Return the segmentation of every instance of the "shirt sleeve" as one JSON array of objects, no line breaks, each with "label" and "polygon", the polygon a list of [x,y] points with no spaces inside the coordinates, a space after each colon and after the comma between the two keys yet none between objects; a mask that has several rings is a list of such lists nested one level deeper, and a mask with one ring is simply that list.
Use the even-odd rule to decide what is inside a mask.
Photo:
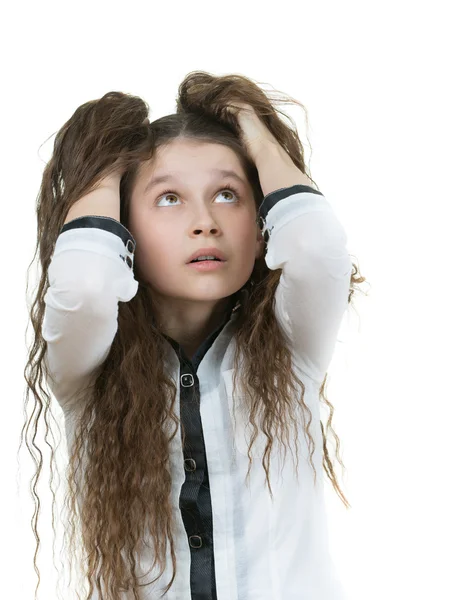
[{"label": "shirt sleeve", "polygon": [[97,216],[84,216],[70,221],[61,230],[48,268],[49,286],[45,295],[45,313],[42,328],[42,335],[47,344],[45,359],[49,373],[48,382],[52,392],[63,409],[70,408],[77,391],[88,384],[95,370],[106,359],[117,331],[118,303],[130,301],[137,294],[138,284],[133,275],[133,257],[136,244],[132,235],[120,222],[109,217]]},{"label": "shirt sleeve", "polygon": [[266,263],[270,269],[283,269],[275,296],[275,312],[280,325],[290,340],[293,351],[305,366],[311,376],[321,383],[331,361],[343,315],[347,308],[352,268],[352,262],[346,248],[347,235],[329,203],[322,193],[306,185],[295,185],[272,192],[265,197],[259,209],[260,220],[264,223],[263,231],[264,239],[267,244]]}]

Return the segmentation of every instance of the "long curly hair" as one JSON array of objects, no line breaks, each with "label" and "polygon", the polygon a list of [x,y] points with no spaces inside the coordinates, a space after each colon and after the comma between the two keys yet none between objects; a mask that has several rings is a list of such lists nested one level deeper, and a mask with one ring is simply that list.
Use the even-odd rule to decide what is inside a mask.
[{"label": "long curly hair", "polygon": [[[139,272],[137,252],[133,271],[140,287],[132,300],[118,305],[118,328],[107,358],[97,368],[89,385],[80,392],[76,405],[74,440],[70,440],[66,500],[70,527],[66,530],[70,558],[75,555],[77,525],[85,558],[81,562],[89,587],[88,600],[97,588],[100,600],[119,600],[122,590],[140,598],[136,570],[139,547],[146,527],[154,545],[154,564],[160,565],[162,576],[169,551],[174,572],[165,592],[172,586],[176,572],[171,494],[170,443],[181,425],[174,410],[178,388],[160,360],[165,347],[161,323],[147,326],[155,312],[149,287]],[[298,168],[312,180],[305,165],[303,148],[293,121],[276,105],[301,103],[279,92],[263,90],[260,84],[242,75],[215,76],[202,71],[188,73],[179,87],[175,113],[149,123],[149,106],[141,98],[120,92],[109,92],[99,99],[83,103],[56,134],[52,155],[44,170],[37,202],[37,243],[33,263],[39,250],[40,278],[29,314],[35,332],[24,374],[27,383],[23,435],[36,468],[31,484],[35,504],[32,525],[37,543],[34,564],[40,585],[40,575],[36,561],[40,540],[37,529],[40,504],[37,487],[44,460],[36,439],[41,415],[46,427],[45,439],[51,451],[51,469],[57,449],[49,443],[51,396],[43,384],[50,376],[45,362],[46,344],[41,332],[46,307],[44,297],[49,285],[48,268],[58,236],[71,206],[119,166],[123,168],[120,187],[122,224],[128,227],[129,201],[141,165],[154,157],[159,147],[179,137],[224,144],[237,154],[253,189],[257,209],[263,199],[257,170],[242,143],[237,118],[225,108],[233,101],[246,102],[253,107]],[[241,352],[244,359],[242,383],[249,395],[250,421],[254,428],[249,448],[249,474],[252,463],[251,449],[260,428],[267,440],[262,462],[270,491],[269,469],[272,446],[289,438],[289,426],[294,425],[296,433],[295,408],[298,402],[309,425],[313,416],[303,400],[305,387],[294,372],[290,350],[275,317],[274,300],[282,270],[269,270],[263,257],[256,261],[250,280],[251,292],[240,309],[235,335],[234,373],[238,372]],[[327,433],[331,430],[336,442],[336,455],[342,467],[339,439],[331,426],[334,409],[325,394],[327,373],[320,388],[320,397],[331,409],[325,428],[322,421],[323,467],[342,503],[350,506],[339,485],[327,447]],[[354,262],[348,298],[349,304],[357,285],[365,281]],[[307,427],[311,463],[315,443]],[[30,391],[35,399],[31,415],[27,417]],[[85,476],[79,469],[86,463]]]}]

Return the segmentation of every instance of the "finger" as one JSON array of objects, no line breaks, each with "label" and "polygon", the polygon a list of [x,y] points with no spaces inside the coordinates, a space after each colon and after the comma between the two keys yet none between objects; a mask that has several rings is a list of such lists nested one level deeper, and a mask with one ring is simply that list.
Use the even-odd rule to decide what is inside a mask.
[{"label": "finger", "polygon": [[241,111],[243,110],[248,111],[253,111],[253,109],[249,104],[241,102],[230,102],[230,104],[226,106],[226,109],[230,112],[234,114],[236,114]]}]

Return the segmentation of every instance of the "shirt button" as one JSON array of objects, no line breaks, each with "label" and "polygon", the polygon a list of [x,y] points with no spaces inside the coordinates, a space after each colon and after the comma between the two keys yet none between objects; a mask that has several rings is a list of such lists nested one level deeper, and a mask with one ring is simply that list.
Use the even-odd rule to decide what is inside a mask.
[{"label": "shirt button", "polygon": [[124,258],[126,259],[125,260],[127,264],[131,269],[133,264],[133,263],[131,258],[128,256]]},{"label": "shirt button", "polygon": [[197,467],[195,460],[191,458],[187,458],[189,459],[184,459],[184,467],[186,471],[195,471]]},{"label": "shirt button", "polygon": [[183,374],[181,377],[181,385],[184,387],[190,387],[194,385],[194,379],[192,374]]},{"label": "shirt button", "polygon": [[133,253],[135,248],[134,244],[131,239],[127,240],[126,247],[129,253]]},{"label": "shirt button", "polygon": [[196,548],[200,548],[202,545],[202,539],[201,537],[197,535],[194,535],[189,537],[189,542],[191,547]]}]

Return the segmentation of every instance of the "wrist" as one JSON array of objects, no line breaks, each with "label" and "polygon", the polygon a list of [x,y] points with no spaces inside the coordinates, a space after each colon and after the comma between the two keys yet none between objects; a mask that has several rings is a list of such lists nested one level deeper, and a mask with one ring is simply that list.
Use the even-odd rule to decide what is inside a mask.
[{"label": "wrist", "polygon": [[274,191],[279,189],[301,184],[311,186],[312,183],[308,176],[304,173],[295,165],[287,152],[278,144],[267,143],[258,151],[255,162],[263,194],[265,196]]},{"label": "wrist", "polygon": [[105,187],[113,189],[118,191],[120,190],[121,174],[117,172],[115,172],[106,176],[99,181],[98,187]]}]

